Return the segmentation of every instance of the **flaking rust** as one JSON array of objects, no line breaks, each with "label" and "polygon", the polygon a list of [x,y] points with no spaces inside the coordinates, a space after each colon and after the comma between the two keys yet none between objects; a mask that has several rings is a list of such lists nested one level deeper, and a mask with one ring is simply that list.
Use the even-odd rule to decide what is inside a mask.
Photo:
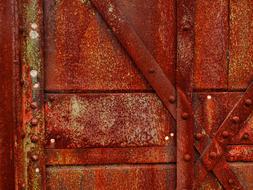
[{"label": "flaking rust", "polygon": [[[21,51],[22,65],[22,81],[24,81],[22,87],[22,109],[20,117],[21,117],[22,121],[20,140],[17,151],[19,151],[17,169],[18,189],[31,189],[36,190],[43,189],[44,160],[43,145],[43,126],[44,128],[43,119],[43,95],[41,94],[43,86],[43,75],[41,71],[43,70],[42,62],[41,45],[42,36],[41,29],[41,19],[42,17],[41,0],[25,0],[22,2],[21,17],[21,22],[25,31],[22,37]],[[37,137],[35,141],[34,135]]]}]

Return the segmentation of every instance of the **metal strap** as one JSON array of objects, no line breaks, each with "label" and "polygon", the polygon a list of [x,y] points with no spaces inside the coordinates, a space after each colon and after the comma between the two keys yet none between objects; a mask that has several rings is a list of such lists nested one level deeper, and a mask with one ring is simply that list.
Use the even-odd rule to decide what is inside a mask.
[{"label": "metal strap", "polygon": [[121,11],[117,9],[114,5],[112,0],[91,0],[91,2],[102,16],[110,27],[121,44],[127,51],[127,52],[131,57],[134,61],[138,68],[142,73],[146,79],[150,84],[166,107],[169,111],[173,118],[176,119],[176,103],[175,105],[176,97],[176,92],[175,88],[171,82],[164,73],[162,69],[148,50],[144,44],[135,31],[121,12]]}]

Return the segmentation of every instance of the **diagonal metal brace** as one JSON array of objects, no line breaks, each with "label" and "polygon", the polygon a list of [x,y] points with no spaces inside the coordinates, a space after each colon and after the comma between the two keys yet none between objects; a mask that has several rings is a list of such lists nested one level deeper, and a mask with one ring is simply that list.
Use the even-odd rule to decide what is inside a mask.
[{"label": "diagonal metal brace", "polygon": [[115,8],[112,0],[91,0],[92,5],[95,7],[105,20],[116,36],[121,44],[126,50],[146,79],[150,84],[167,109],[168,109],[173,118],[176,120],[176,90],[172,83],[167,77],[159,65],[151,54],[146,47],[135,31],[124,16],[119,9]]}]

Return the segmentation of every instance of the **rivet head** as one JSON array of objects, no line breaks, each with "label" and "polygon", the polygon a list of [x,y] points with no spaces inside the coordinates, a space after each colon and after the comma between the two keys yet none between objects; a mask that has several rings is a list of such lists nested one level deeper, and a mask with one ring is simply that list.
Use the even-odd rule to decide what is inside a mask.
[{"label": "rivet head", "polygon": [[37,102],[32,102],[31,104],[31,108],[34,109],[36,109],[38,106]]},{"label": "rivet head", "polygon": [[231,179],[229,179],[228,182],[229,184],[233,184],[235,182]]},{"label": "rivet head", "polygon": [[225,138],[229,137],[229,132],[227,131],[223,131],[222,134],[223,138]]},{"label": "rivet head", "polygon": [[251,106],[252,104],[252,100],[250,99],[246,99],[245,102],[246,107],[247,106]]},{"label": "rivet head", "polygon": [[184,157],[185,162],[186,161],[190,161],[191,159],[191,158],[190,154],[185,154]]},{"label": "rivet head", "polygon": [[175,96],[170,96],[169,99],[170,104],[171,103],[175,103],[176,99]]},{"label": "rivet head", "polygon": [[181,116],[183,118],[181,119],[187,120],[189,118],[189,114],[187,112],[183,112]]},{"label": "rivet head", "polygon": [[51,103],[52,102],[55,100],[55,97],[53,96],[49,96],[48,99]]},{"label": "rivet head", "polygon": [[32,140],[30,141],[34,143],[38,142],[39,138],[37,135],[32,135],[30,139]]},{"label": "rivet head", "polygon": [[234,116],[232,119],[232,121],[236,124],[238,124],[240,120],[241,119],[237,116]]},{"label": "rivet head", "polygon": [[38,155],[34,154],[35,155],[32,155],[31,159],[34,161],[38,161],[39,158]]},{"label": "rivet head", "polygon": [[50,139],[50,143],[53,144],[54,144],[56,140],[54,139]]},{"label": "rivet head", "polygon": [[147,71],[151,74],[155,73],[155,69],[151,68]]},{"label": "rivet head", "polygon": [[201,140],[203,136],[203,134],[199,133],[198,132],[195,136],[196,140]]},{"label": "rivet head", "polygon": [[218,155],[214,152],[211,152],[209,155],[211,159],[215,159],[217,156]]},{"label": "rivet head", "polygon": [[33,126],[39,125],[38,124],[38,119],[34,118],[31,120],[32,127]]},{"label": "rivet head", "polygon": [[249,138],[249,134],[247,133],[246,132],[243,136],[243,139],[248,139]]}]

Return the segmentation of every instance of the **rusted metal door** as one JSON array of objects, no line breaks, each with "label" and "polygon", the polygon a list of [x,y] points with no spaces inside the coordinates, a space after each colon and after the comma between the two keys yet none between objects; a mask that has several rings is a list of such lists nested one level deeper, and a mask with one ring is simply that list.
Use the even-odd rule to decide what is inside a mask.
[{"label": "rusted metal door", "polygon": [[[4,60],[15,63],[6,71],[15,75],[15,94],[13,88],[5,88],[10,81],[6,80],[2,88],[8,90],[14,96],[0,95],[0,102],[8,101],[0,113],[5,119],[8,114],[3,111],[16,112],[0,124],[1,132],[11,120],[16,123],[16,128],[9,127],[8,132],[0,136],[1,140],[8,139],[11,143],[11,148],[7,148],[9,157],[15,159],[15,164],[10,162],[0,165],[2,171],[6,171],[8,164],[15,167],[15,189],[41,189],[60,190],[103,189],[140,190],[152,189],[156,190],[227,189],[253,189],[253,126],[251,113],[253,108],[253,61],[252,57],[253,43],[253,2],[245,0],[99,0],[22,0],[11,2],[7,11],[11,16],[11,21],[4,21],[14,34],[18,27],[19,34],[7,37],[9,53]],[[4,172],[0,176],[13,176],[14,172]],[[14,156],[10,150],[14,144]],[[6,106],[14,103],[16,108]],[[14,132],[14,143],[10,138]],[[0,14],[1,23],[4,17]],[[1,70],[0,76],[5,76]],[[9,185],[14,183],[9,179]],[[15,47],[20,47],[18,52]]]}]

